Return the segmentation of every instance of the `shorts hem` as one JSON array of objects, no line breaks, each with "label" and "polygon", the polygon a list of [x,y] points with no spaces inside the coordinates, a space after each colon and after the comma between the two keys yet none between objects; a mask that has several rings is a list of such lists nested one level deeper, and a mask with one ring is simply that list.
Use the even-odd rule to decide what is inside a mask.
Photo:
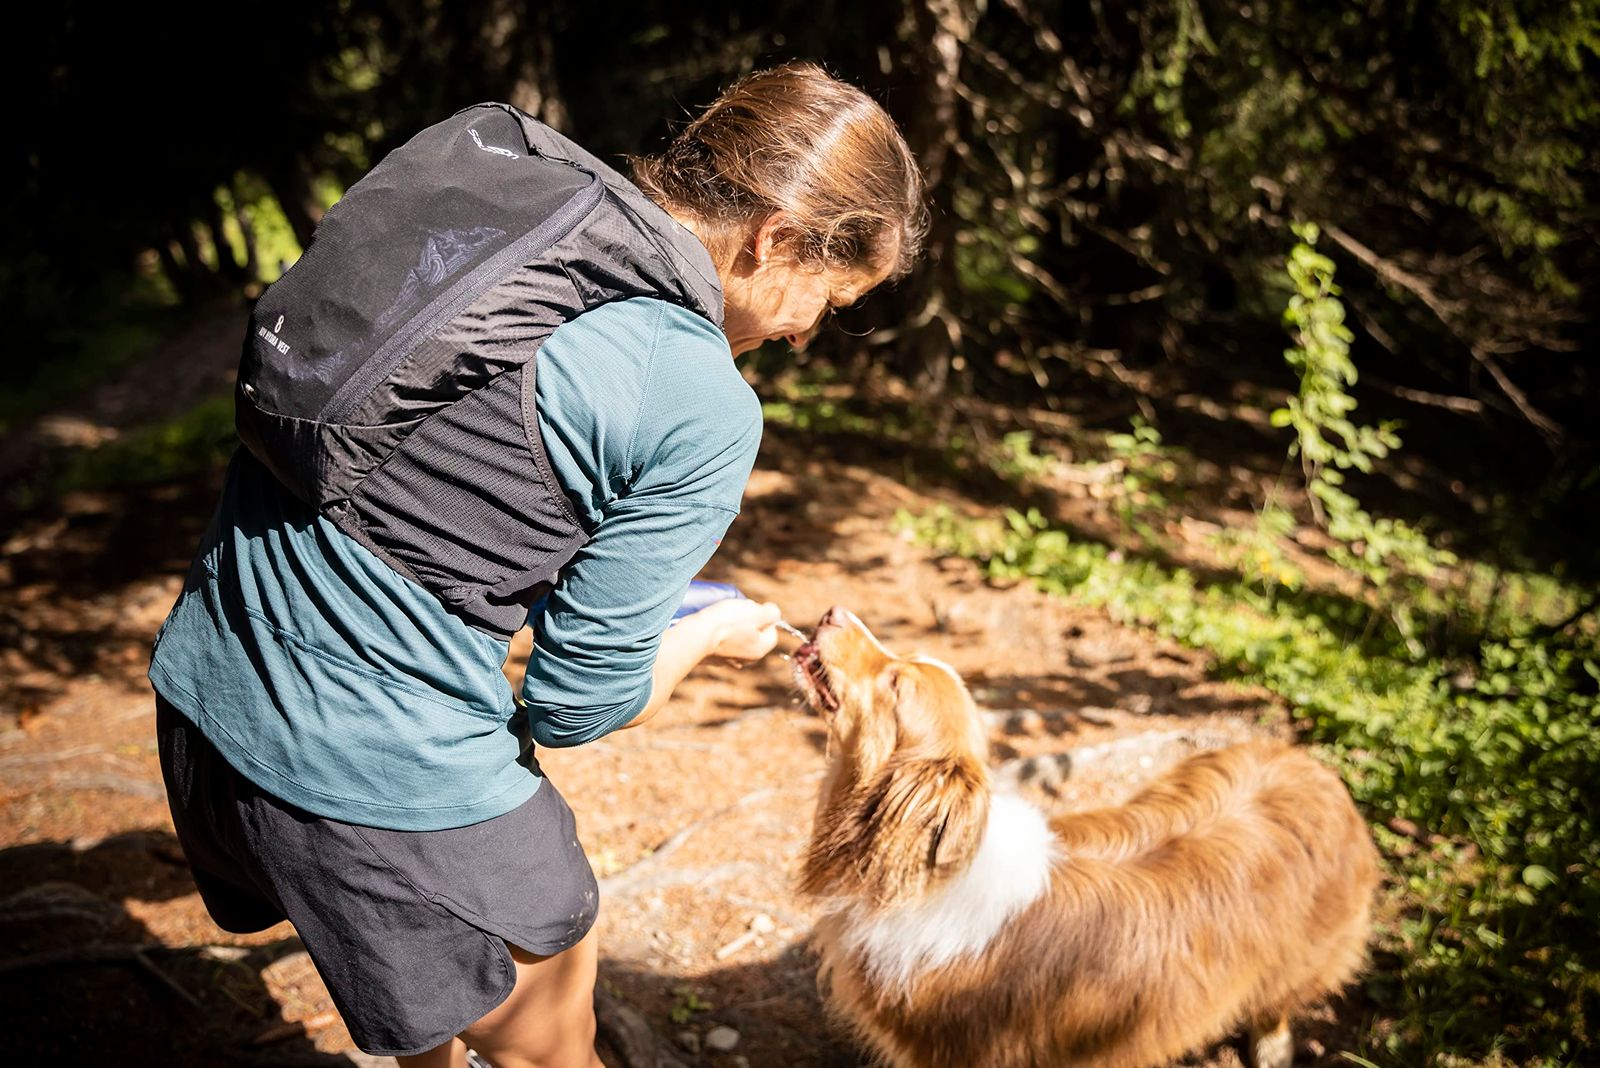
[{"label": "shorts hem", "polygon": [[[430,1040],[424,1044],[408,1048],[383,1048],[363,1046],[352,1032],[352,1040],[362,1052],[376,1056],[413,1056],[428,1052],[459,1035],[466,1029],[504,1003],[515,988],[515,965],[509,947],[513,945],[526,952],[538,956],[553,956],[572,948],[592,931],[598,918],[597,914],[575,936],[565,942],[555,943],[539,943],[506,937],[485,927],[478,927],[479,933],[498,945],[502,965],[509,974],[512,982],[503,990],[498,992],[480,1012],[446,1035]],[[457,916],[467,922],[467,917]]]},{"label": "shorts hem", "polygon": [[474,930],[492,945],[509,980],[476,1014],[442,1037],[431,1038],[423,1044],[405,1049],[367,1048],[352,1031],[352,1039],[363,1052],[378,1056],[410,1056],[427,1052],[454,1037],[505,1002],[514,988],[516,976],[515,963],[510,951],[511,945],[535,956],[553,956],[573,948],[595,928],[599,913],[598,904],[587,920],[567,938],[558,941],[524,938],[508,927],[488,920],[444,895],[430,892],[412,882],[408,875],[394,868],[369,839],[357,829],[357,834],[375,856],[424,901],[451,914],[456,920]]},{"label": "shorts hem", "polygon": [[259,933],[286,921],[287,917],[279,917],[268,922],[257,924],[254,920],[247,924],[242,924],[230,919],[225,921],[212,911],[211,906],[205,902],[202,895],[202,903],[206,908],[209,917],[218,928],[227,933],[239,935],[247,935]]},{"label": "shorts hem", "polygon": [[[428,1052],[458,1036],[469,1027],[505,1002],[514,989],[516,977],[514,962],[504,940],[480,929],[480,933],[496,949],[505,981],[480,1011],[451,1030],[426,1040],[421,1044],[409,1047],[388,1048],[365,1045],[352,1029],[351,1034],[352,1041],[364,1053],[376,1056],[413,1056]],[[346,1020],[347,1029],[350,1023]]]},{"label": "shorts hem", "polygon": [[533,955],[540,956],[554,956],[574,947],[588,935],[598,921],[598,908],[590,919],[578,929],[576,934],[564,941],[541,943],[509,936],[485,926],[480,929],[499,938],[506,943]]},{"label": "shorts hem", "polygon": [[478,930],[534,955],[552,956],[571,948],[586,936],[598,920],[599,911],[598,886],[596,890],[596,904],[587,921],[575,929],[576,933],[562,940],[532,939],[524,937],[512,928],[488,919],[442,894],[432,894],[417,887],[412,887],[430,901],[445,908],[463,922]]}]

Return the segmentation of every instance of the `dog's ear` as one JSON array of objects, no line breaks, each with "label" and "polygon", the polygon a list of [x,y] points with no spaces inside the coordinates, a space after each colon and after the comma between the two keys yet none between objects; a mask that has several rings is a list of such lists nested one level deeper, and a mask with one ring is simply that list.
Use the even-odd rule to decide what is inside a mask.
[{"label": "dog's ear", "polygon": [[878,905],[889,905],[921,895],[931,884],[960,869],[971,859],[982,839],[988,817],[988,792],[984,767],[974,761],[952,758],[922,759],[898,757],[887,765],[870,789],[863,815],[863,851],[859,859],[864,893]]}]

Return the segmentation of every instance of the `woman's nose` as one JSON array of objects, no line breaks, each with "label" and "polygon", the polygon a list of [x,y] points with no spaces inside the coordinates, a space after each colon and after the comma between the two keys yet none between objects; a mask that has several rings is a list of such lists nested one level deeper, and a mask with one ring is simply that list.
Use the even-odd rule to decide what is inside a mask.
[{"label": "woman's nose", "polygon": [[828,315],[828,309],[824,308],[810,327],[803,331],[787,334],[787,341],[794,350],[803,351],[819,334]]}]

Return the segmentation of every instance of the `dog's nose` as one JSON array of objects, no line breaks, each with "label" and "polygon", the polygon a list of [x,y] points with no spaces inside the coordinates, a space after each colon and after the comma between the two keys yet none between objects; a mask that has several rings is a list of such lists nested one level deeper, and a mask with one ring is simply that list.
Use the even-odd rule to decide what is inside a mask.
[{"label": "dog's nose", "polygon": [[838,606],[833,606],[824,613],[819,622],[818,629],[843,626],[847,614],[845,610]]}]

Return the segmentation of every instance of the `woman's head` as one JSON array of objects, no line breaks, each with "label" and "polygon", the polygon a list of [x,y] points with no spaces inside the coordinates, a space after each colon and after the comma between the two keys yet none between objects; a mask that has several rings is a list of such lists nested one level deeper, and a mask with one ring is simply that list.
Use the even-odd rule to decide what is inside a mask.
[{"label": "woman's head", "polygon": [[694,119],[660,155],[634,159],[635,183],[707,244],[722,280],[726,304],[724,327],[735,355],[757,347],[766,339],[786,337],[797,346],[805,345],[830,308],[851,304],[880,282],[904,275],[919,254],[927,223],[921,174],[897,127],[879,105],[861,90],[833,78],[814,64],[796,62],[745,76]]}]

